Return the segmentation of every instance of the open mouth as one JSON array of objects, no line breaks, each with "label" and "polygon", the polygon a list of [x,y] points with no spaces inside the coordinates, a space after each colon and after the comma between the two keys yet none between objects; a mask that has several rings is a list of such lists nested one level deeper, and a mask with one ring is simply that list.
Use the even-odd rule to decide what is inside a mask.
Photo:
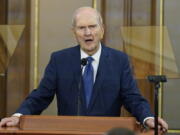
[{"label": "open mouth", "polygon": [[90,43],[94,40],[92,39],[86,39],[85,41],[86,43]]}]

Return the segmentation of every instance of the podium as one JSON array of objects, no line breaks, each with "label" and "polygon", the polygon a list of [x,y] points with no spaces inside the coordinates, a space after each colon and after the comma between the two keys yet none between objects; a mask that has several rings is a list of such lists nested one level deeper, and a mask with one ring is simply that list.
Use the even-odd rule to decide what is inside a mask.
[{"label": "podium", "polygon": [[22,116],[20,119],[20,123],[18,127],[1,127],[0,130],[0,134],[6,134],[10,135],[14,134],[19,135],[48,135],[102,135],[107,131],[115,127],[127,128],[134,131],[139,133],[139,135],[153,135],[153,132],[151,131],[144,133],[141,132],[139,126],[136,122],[135,118],[131,117],[96,117],[76,116],[35,116],[30,116],[26,115],[28,116]]}]

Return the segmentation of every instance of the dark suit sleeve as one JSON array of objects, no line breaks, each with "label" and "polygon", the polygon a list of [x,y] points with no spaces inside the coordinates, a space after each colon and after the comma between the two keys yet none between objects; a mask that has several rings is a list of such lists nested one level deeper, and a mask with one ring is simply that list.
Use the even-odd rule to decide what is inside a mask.
[{"label": "dark suit sleeve", "polygon": [[56,64],[55,55],[52,55],[49,63],[47,67],[46,68],[43,79],[41,81],[39,87],[31,92],[31,93],[25,100],[20,107],[20,108],[15,112],[20,113],[27,115],[39,114],[50,104],[54,97],[56,88],[57,87],[56,82],[57,81],[56,74]]},{"label": "dark suit sleeve", "polygon": [[123,103],[125,107],[132,115],[136,117],[139,122],[143,123],[143,120],[147,117],[153,116],[152,115],[152,113],[150,111],[150,107],[148,103],[141,95],[137,86],[136,81],[133,77],[133,74],[129,63],[128,56],[126,55],[124,55],[123,64],[123,69],[121,81],[121,98],[123,99]]}]

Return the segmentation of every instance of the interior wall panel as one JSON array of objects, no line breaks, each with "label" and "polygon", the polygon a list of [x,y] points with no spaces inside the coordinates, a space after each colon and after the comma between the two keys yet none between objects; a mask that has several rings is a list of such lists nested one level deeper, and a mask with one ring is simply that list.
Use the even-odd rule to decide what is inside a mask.
[{"label": "interior wall panel", "polygon": [[110,0],[104,0],[106,1],[102,1],[103,6],[102,9],[104,9],[102,14],[104,18],[105,28],[105,33],[104,42],[106,45],[111,47],[114,48],[122,50],[123,45],[123,41],[121,36],[120,33],[120,27],[123,26],[123,21],[124,23],[123,17],[124,11],[124,0],[114,0],[108,1]]},{"label": "interior wall panel", "polygon": [[[7,60],[7,50],[4,42],[1,36],[0,37],[0,117],[4,117],[6,114],[6,75],[5,68]],[[0,25],[5,25],[7,22],[7,18],[6,14],[7,8],[7,1],[5,0],[1,0],[0,3]]]},{"label": "interior wall panel", "polygon": [[26,27],[25,28],[19,40],[18,40],[16,48],[13,55],[10,59],[10,60],[7,71],[7,90],[6,88],[7,96],[7,114],[8,116],[13,114],[27,95],[29,92],[29,73],[30,59],[29,61],[30,55],[30,28],[30,0],[25,0],[27,1],[21,0],[9,0],[8,2],[7,17],[7,24],[10,25],[23,25]]}]

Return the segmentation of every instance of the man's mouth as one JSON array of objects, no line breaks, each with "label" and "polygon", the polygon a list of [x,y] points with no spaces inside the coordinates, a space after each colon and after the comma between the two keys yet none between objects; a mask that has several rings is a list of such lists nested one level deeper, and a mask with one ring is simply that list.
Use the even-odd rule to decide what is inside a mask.
[{"label": "man's mouth", "polygon": [[86,39],[85,41],[86,43],[90,43],[94,40],[92,39]]}]

